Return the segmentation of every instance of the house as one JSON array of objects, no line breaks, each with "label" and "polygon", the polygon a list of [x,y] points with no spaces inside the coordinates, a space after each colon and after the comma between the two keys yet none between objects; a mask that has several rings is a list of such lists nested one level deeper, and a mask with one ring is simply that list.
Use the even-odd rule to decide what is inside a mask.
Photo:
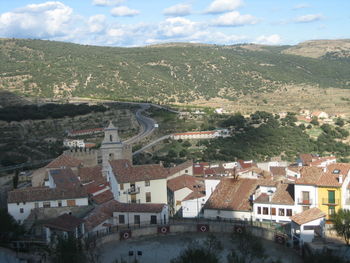
[{"label": "house", "polygon": [[179,176],[185,174],[192,176],[193,174],[193,162],[191,161],[187,161],[181,164],[168,168],[168,175],[167,179],[169,180],[171,179]]},{"label": "house", "polygon": [[63,214],[55,218],[51,219],[46,223],[44,224],[46,241],[47,244],[51,244],[55,241],[57,237],[66,238],[69,236],[74,236],[72,237],[78,238],[82,237],[85,233],[84,220],[81,219],[76,217],[69,214]]},{"label": "house", "polygon": [[203,208],[205,204],[210,197],[212,193],[220,182],[221,178],[217,179],[218,178],[209,178],[204,180],[205,186],[204,188],[205,190],[206,191],[202,191],[199,187],[198,191],[194,191],[187,196],[181,201],[182,211],[182,217],[187,218],[203,217]]},{"label": "house", "polygon": [[25,188],[13,190],[8,193],[8,211],[14,218],[18,222],[22,223],[29,215],[32,209],[37,208],[61,207],[88,206],[88,196],[85,190],[81,187],[72,188],[68,189],[54,188],[44,187],[28,187],[30,188]]},{"label": "house", "polygon": [[252,198],[253,204],[253,217],[255,220],[262,221],[285,222],[290,222],[290,218],[294,213],[295,209],[294,198],[294,184],[269,182],[266,180],[264,181],[268,183],[260,183]]},{"label": "house", "polygon": [[75,140],[69,139],[65,139],[63,140],[63,144],[65,147],[72,148],[85,148],[85,145],[84,140]]},{"label": "house", "polygon": [[271,176],[275,177],[275,178],[279,177],[280,178],[285,178],[286,176],[286,167],[272,166],[271,165],[269,171],[270,169]]},{"label": "house", "polygon": [[258,180],[254,179],[250,179],[240,178],[236,179],[230,178],[223,178],[218,185],[207,201],[203,208],[204,212],[204,218],[215,219],[225,218],[226,219],[236,219],[247,220],[252,218],[252,212],[251,197],[255,190],[258,184]]},{"label": "house", "polygon": [[291,217],[291,234],[293,238],[300,241],[302,246],[303,242],[304,243],[312,242],[314,238],[318,236],[323,238],[324,234],[325,218],[326,214],[316,207],[313,208],[309,209],[295,215]]},{"label": "house", "polygon": [[301,154],[299,155],[299,159],[297,162],[299,166],[308,166],[325,167],[330,164],[335,163],[336,163],[336,158],[335,156],[331,156],[321,157],[316,155],[310,154]]},{"label": "house", "polygon": [[255,166],[250,166],[252,167],[240,169],[236,174],[241,178],[256,179],[269,177],[271,175],[270,172],[263,170]]},{"label": "house", "polygon": [[329,116],[326,112],[320,111],[315,111],[313,112],[312,112],[311,116],[313,117],[317,117],[319,119],[328,119],[329,117]]},{"label": "house", "polygon": [[177,140],[181,139],[185,140],[194,139],[212,139],[218,137],[218,134],[215,133],[215,131],[197,131],[193,132],[175,133],[171,135],[171,139]]},{"label": "house", "polygon": [[168,170],[161,165],[156,164],[146,165],[141,165],[133,166],[129,160],[111,160],[108,172],[108,180],[111,186],[111,190],[114,196],[114,199],[124,203],[167,203],[167,178],[169,175]]},{"label": "house", "polygon": [[295,195],[295,200],[296,212],[299,213],[314,207],[318,207],[319,202],[317,185],[323,173],[323,169],[318,167],[302,167],[299,172],[296,172],[295,189],[294,187]]},{"label": "house", "polygon": [[[185,199],[190,200],[195,197],[201,196],[205,196],[205,186],[203,180],[193,176],[187,175],[182,175],[175,178],[171,179],[167,181],[168,197],[168,202],[170,215],[178,214],[182,215],[182,206],[181,202],[185,200]],[[197,192],[199,194],[193,194]]]},{"label": "house", "polygon": [[113,216],[118,226],[129,225],[127,226],[134,225],[138,225],[138,226],[142,225],[163,224],[167,224],[169,221],[168,214],[169,214],[168,210],[168,206],[165,204],[134,204],[136,203],[128,204],[117,202],[116,203],[113,213]]}]

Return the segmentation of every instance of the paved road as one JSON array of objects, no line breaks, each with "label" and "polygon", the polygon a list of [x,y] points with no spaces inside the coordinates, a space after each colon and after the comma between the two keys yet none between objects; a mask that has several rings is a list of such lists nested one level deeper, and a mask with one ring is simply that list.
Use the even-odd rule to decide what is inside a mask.
[{"label": "paved road", "polygon": [[125,141],[125,143],[129,144],[133,144],[141,140],[152,133],[154,133],[153,132],[155,128],[155,124],[156,122],[152,119],[141,114],[144,111],[150,107],[149,104],[141,104],[140,103],[141,107],[138,111],[137,109],[135,116],[141,127],[141,129],[140,133],[133,137]]},{"label": "paved road", "polygon": [[165,140],[166,139],[170,138],[171,135],[166,135],[164,136],[159,138],[155,140],[138,150],[133,153],[133,155],[136,155],[140,153],[153,146],[161,141]]}]

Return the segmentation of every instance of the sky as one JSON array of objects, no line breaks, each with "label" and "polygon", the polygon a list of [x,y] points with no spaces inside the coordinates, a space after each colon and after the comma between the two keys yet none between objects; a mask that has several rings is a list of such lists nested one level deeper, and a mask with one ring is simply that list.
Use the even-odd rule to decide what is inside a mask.
[{"label": "sky", "polygon": [[0,0],[0,38],[23,38],[53,40],[70,42],[89,45],[131,47],[173,42],[184,42],[229,45],[241,43],[252,43],[274,45],[293,45],[307,40],[318,39],[331,39],[350,38],[350,0],[344,0],[194,0],[63,0],[59,1],[27,0]]}]

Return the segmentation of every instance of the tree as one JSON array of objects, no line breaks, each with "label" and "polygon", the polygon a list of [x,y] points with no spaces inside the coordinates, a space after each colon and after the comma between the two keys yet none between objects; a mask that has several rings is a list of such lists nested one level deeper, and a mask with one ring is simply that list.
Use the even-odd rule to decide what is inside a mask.
[{"label": "tree", "polygon": [[340,127],[344,126],[345,123],[343,119],[339,117],[339,118],[336,119],[335,124],[339,126]]},{"label": "tree", "polygon": [[182,146],[187,148],[192,146],[192,144],[188,141],[186,141],[182,143]]},{"label": "tree", "polygon": [[13,178],[13,188],[16,189],[18,184],[19,177],[19,173],[17,169]]},{"label": "tree", "polygon": [[339,209],[336,213],[332,215],[333,225],[333,230],[335,230],[339,236],[343,237],[347,245],[349,246],[350,238],[350,210],[344,209]]},{"label": "tree", "polygon": [[179,154],[180,157],[186,157],[188,153],[189,152],[185,149],[184,149],[180,151]]},{"label": "tree", "polygon": [[316,116],[313,116],[311,121],[309,122],[312,124],[316,126],[320,125],[319,124],[318,119]]},{"label": "tree", "polygon": [[81,241],[73,236],[69,235],[67,238],[61,237],[57,237],[57,242],[53,247],[50,254],[51,254],[51,258],[54,263],[81,263],[86,262],[86,258]]},{"label": "tree", "polygon": [[18,224],[14,218],[6,211],[4,209],[0,209],[0,223],[1,221],[0,228],[0,244],[4,245],[8,245],[8,242],[16,238],[24,233],[24,230],[22,226]]}]

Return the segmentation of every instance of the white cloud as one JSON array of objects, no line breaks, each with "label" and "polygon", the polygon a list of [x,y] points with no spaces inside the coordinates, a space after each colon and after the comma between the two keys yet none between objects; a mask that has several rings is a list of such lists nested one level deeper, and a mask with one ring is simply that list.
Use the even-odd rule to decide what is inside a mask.
[{"label": "white cloud", "polygon": [[79,19],[73,15],[73,10],[69,7],[60,2],[47,2],[45,3],[28,5],[22,8],[16,9],[11,12],[4,13],[0,15],[0,35],[10,37],[29,37],[46,38],[65,35],[73,31],[71,27],[74,21],[79,26]]},{"label": "white cloud", "polygon": [[234,10],[243,5],[243,1],[241,0],[214,0],[206,10],[206,13],[210,13],[212,14],[219,13],[223,13],[225,12]]},{"label": "white cloud", "polygon": [[276,45],[280,44],[282,40],[280,36],[277,34],[271,34],[273,35],[266,36],[264,35],[260,36],[254,41],[252,42],[259,44],[272,45]]},{"label": "white cloud", "polygon": [[177,4],[179,5],[175,5],[168,8],[164,9],[163,14],[167,16],[185,16],[191,14],[191,6],[187,4]]},{"label": "white cloud", "polygon": [[310,14],[301,16],[295,18],[294,21],[298,23],[307,23],[317,21],[323,19],[323,15],[319,14]]},{"label": "white cloud", "polygon": [[300,3],[302,4],[298,4],[293,7],[294,10],[299,9],[309,8],[311,6],[309,4],[305,3]]},{"label": "white cloud", "polygon": [[117,5],[125,1],[123,0],[93,0],[93,5],[100,6],[110,6]]},{"label": "white cloud", "polygon": [[111,10],[111,14],[114,16],[134,16],[139,14],[140,13],[139,11],[134,9],[130,9],[129,7],[125,6],[118,6],[120,7],[116,7]]},{"label": "white cloud", "polygon": [[194,33],[195,31],[199,30],[200,24],[196,22],[194,22],[188,19],[180,17],[175,17],[173,18],[168,18],[164,21],[159,24],[157,32],[162,36],[165,37],[172,37],[190,35]]},{"label": "white cloud", "polygon": [[213,22],[214,25],[219,26],[240,26],[250,24],[256,24],[258,21],[259,20],[255,17],[251,15],[242,15],[237,11],[231,11],[233,12],[226,13],[220,16],[216,19]]},{"label": "white cloud", "polygon": [[106,22],[106,16],[104,15],[93,15],[95,16],[91,16],[88,20],[89,31],[92,33],[100,33],[104,31],[107,25]]}]

